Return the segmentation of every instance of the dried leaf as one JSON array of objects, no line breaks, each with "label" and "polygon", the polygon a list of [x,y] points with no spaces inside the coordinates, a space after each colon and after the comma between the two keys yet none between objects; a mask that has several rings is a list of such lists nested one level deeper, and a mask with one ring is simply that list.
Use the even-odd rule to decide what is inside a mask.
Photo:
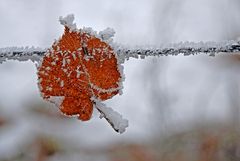
[{"label": "dried leaf", "polygon": [[93,35],[83,31],[83,30],[72,31],[65,25],[65,32],[58,42],[54,43],[51,49],[48,50],[43,59],[41,64],[38,69],[39,87],[42,95],[44,99],[50,100],[54,97],[58,98],[62,98],[59,103],[61,111],[65,114],[71,116],[78,115],[80,120],[86,121],[90,119],[93,111],[94,99],[102,100],[106,100],[119,93],[120,88],[121,75],[118,69],[118,64],[117,57],[113,50],[109,45]]}]

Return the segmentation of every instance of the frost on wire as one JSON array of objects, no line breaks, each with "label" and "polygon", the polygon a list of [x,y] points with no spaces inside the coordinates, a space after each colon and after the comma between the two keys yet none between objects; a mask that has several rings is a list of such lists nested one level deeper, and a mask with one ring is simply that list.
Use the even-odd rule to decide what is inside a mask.
[{"label": "frost on wire", "polygon": [[31,60],[33,62],[40,62],[40,61],[44,55],[46,51],[46,49],[44,49],[37,47],[7,47],[5,48],[0,48],[0,64],[5,61],[9,60],[26,61]]},{"label": "frost on wire", "polygon": [[[197,42],[199,43],[191,42],[182,42],[175,44],[170,44],[165,46],[159,47],[150,47],[152,46],[146,47],[127,47],[122,45],[118,45],[114,43],[112,38],[115,33],[113,29],[108,28],[105,30],[98,33],[94,32],[91,28],[84,28],[84,30],[90,33],[95,34],[101,38],[104,41],[110,44],[119,57],[119,62],[122,63],[130,58],[139,58],[143,59],[148,56],[173,56],[182,55],[187,56],[199,54],[205,54],[210,56],[214,56],[219,53],[230,53],[228,54],[240,52],[240,41],[233,40],[220,42]],[[43,56],[47,49],[36,48],[32,47],[31,48],[27,47],[8,47],[6,48],[0,48],[0,63],[9,60],[27,61],[30,60],[34,62],[39,62]],[[61,22],[64,24],[65,21]]]}]

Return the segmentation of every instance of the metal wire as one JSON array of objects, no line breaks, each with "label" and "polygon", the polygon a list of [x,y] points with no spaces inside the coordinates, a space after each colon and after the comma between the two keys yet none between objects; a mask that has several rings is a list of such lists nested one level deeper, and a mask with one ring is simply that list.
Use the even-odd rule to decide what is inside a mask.
[{"label": "metal wire", "polygon": [[[179,55],[181,54],[185,56],[199,54],[206,54],[210,56],[215,56],[215,54],[222,53],[233,53],[240,52],[240,41],[228,41],[226,42],[217,43],[213,42],[206,42],[194,43],[188,42],[169,45],[167,47],[157,48],[150,47],[148,48],[128,48],[121,46],[115,47],[114,49],[116,52],[118,56],[124,60],[128,60],[130,58],[144,58],[147,56],[174,56]],[[35,48],[33,47],[29,48],[8,47],[6,48],[0,48],[0,63],[9,60],[27,61],[30,60],[34,62],[39,62],[44,55],[46,53],[47,49]]]}]

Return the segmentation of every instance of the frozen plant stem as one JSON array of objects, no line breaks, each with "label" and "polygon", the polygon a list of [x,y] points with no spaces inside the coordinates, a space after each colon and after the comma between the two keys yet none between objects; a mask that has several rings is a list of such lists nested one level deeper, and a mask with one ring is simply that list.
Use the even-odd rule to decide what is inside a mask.
[{"label": "frozen plant stem", "polygon": [[[181,54],[185,56],[198,54],[203,53],[201,54],[206,54],[210,56],[215,56],[215,54],[222,53],[233,53],[240,52],[240,41],[229,41],[220,43],[212,42],[202,42],[198,43],[188,42],[168,45],[168,46],[160,48],[155,48],[151,47],[147,48],[139,47],[141,48],[127,48],[123,46],[114,46],[114,49],[120,58],[127,59],[127,60],[132,57],[133,58],[143,58],[147,56],[174,56],[179,55]],[[0,63],[9,60],[27,61],[28,60],[39,62],[44,55],[46,51],[46,49],[37,48],[31,47],[33,48],[27,48],[10,47],[6,48],[0,48]]]},{"label": "frozen plant stem", "polygon": [[100,114],[100,118],[105,118],[107,121],[115,131],[121,134],[125,132],[127,127],[128,127],[128,120],[124,119],[121,114],[120,114],[112,109],[113,108],[108,107],[104,104],[98,100],[96,99],[94,99],[94,107],[98,110]]},{"label": "frozen plant stem", "polygon": [[97,107],[96,108],[100,114],[100,118],[104,118],[111,126],[116,132],[120,132],[118,131],[120,130],[115,128],[113,123],[110,119],[106,117],[105,113],[100,109]]}]

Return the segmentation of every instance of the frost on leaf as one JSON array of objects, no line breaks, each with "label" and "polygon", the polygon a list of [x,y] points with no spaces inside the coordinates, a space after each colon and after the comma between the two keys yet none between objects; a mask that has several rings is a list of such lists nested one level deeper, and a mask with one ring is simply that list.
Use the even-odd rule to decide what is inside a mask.
[{"label": "frost on leaf", "polygon": [[[109,99],[120,92],[122,76],[119,70],[120,69],[116,55],[110,45],[94,35],[83,30],[77,30],[73,21],[73,14],[64,18],[60,17],[60,21],[65,27],[65,31],[61,38],[53,44],[51,49],[46,52],[40,65],[38,68],[39,88],[44,99],[54,102],[54,100],[58,100],[56,104],[58,104],[61,111],[65,114],[71,116],[77,115],[80,120],[85,121],[89,120],[91,118],[95,101],[93,100],[103,101]],[[54,99],[55,96],[58,99]]]}]

